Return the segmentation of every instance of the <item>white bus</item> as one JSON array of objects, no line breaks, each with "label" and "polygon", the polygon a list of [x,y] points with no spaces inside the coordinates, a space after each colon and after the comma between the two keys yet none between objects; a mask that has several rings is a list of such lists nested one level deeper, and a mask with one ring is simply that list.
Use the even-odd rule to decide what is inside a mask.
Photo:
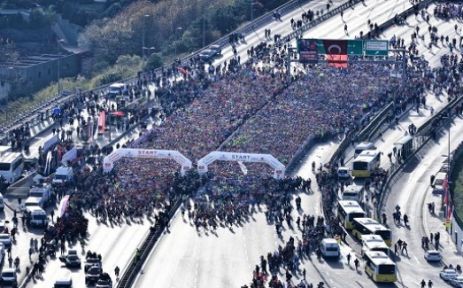
[{"label": "white bus", "polygon": [[370,177],[372,172],[379,168],[380,164],[380,157],[381,153],[377,150],[365,150],[356,157],[353,162],[352,172],[352,176],[356,177],[365,178]]},{"label": "white bus", "polygon": [[337,213],[339,220],[346,230],[349,230],[353,228],[353,219],[358,218],[362,218],[366,216],[366,214],[358,202],[355,201],[341,200],[339,201],[338,202],[338,213]]},{"label": "white bus", "polygon": [[21,177],[24,167],[24,162],[22,154],[18,152],[14,152],[8,151],[3,150],[3,152],[0,151],[0,176],[4,178],[7,183],[12,183]]},{"label": "white bus", "polygon": [[355,157],[362,153],[363,151],[370,150],[375,150],[376,148],[373,143],[369,142],[361,142],[355,147],[354,156]]},{"label": "white bus", "polygon": [[389,253],[389,248],[380,235],[372,234],[369,235],[362,235],[361,240],[362,238],[362,256],[363,254],[364,256],[367,251],[373,251],[382,252],[386,254],[387,256]]},{"label": "white bus", "polygon": [[368,276],[375,282],[391,283],[397,281],[396,269],[396,265],[386,254],[382,252],[369,251],[365,253],[365,261],[366,259],[365,267],[365,271]]}]

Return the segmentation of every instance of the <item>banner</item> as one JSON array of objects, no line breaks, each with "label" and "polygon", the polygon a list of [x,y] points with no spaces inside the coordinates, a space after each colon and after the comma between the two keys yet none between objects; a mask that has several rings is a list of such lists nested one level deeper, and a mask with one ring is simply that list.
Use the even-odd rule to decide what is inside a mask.
[{"label": "banner", "polygon": [[299,55],[299,59],[301,63],[318,63],[318,57],[317,40],[313,39],[298,39],[297,42],[297,46]]},{"label": "banner", "polygon": [[330,66],[338,68],[347,68],[347,64],[348,58],[347,54],[348,40],[323,40],[323,46],[325,50],[326,60]]}]

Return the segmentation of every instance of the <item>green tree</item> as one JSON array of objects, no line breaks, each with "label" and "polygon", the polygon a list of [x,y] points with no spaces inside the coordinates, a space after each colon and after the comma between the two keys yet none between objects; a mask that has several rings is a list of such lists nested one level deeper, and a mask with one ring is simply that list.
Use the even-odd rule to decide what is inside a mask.
[{"label": "green tree", "polygon": [[149,70],[158,68],[162,66],[163,64],[163,59],[160,53],[152,53],[148,59],[145,65],[145,70]]}]

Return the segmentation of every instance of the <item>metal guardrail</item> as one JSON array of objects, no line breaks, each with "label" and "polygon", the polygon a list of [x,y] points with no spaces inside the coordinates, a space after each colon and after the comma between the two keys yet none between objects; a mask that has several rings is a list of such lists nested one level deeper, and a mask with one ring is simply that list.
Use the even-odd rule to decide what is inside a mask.
[{"label": "metal guardrail", "polygon": [[[116,287],[119,288],[131,287],[138,273],[146,259],[148,258],[151,251],[157,241],[161,236],[167,227],[168,223],[162,226],[157,222],[154,227],[150,228],[150,230],[147,236],[138,249],[139,252],[134,255],[131,259],[127,267],[122,271],[122,275],[120,279],[117,283]],[[179,198],[172,206],[168,213],[168,220],[169,224],[174,215],[181,204],[181,200]]]},{"label": "metal guardrail", "polygon": [[416,155],[435,135],[435,131],[440,127],[446,123],[442,121],[444,116],[452,116],[452,110],[458,105],[463,103],[463,96],[460,96],[447,104],[442,110],[437,113],[431,118],[418,128],[414,138],[414,142],[415,150],[408,158],[404,159],[402,163],[391,167],[389,174],[386,180],[383,184],[380,189],[380,199],[377,204],[377,216],[379,220],[380,218],[381,208],[385,199],[391,183],[399,174],[403,169]]}]

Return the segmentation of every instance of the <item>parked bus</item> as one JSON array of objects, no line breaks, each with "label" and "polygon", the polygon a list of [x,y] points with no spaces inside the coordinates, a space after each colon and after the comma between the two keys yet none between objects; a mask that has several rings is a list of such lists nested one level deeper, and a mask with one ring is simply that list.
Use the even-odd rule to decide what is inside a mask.
[{"label": "parked bus", "polygon": [[367,251],[365,254],[365,271],[368,276],[375,282],[387,282],[391,283],[397,281],[396,266],[394,262],[383,252],[371,251]]},{"label": "parked bus", "polygon": [[3,149],[3,153],[0,149],[0,175],[5,179],[7,183],[12,183],[21,177],[24,167],[24,162],[22,154],[18,152],[14,152]]},{"label": "parked bus", "polygon": [[380,164],[380,152],[377,150],[366,150],[361,153],[354,159],[353,163],[352,172],[352,176],[357,177],[363,178],[370,177],[375,170],[379,168]]},{"label": "parked bus", "polygon": [[356,157],[364,151],[369,150],[375,150],[376,148],[373,143],[369,142],[360,142],[355,148],[354,153],[354,157]]},{"label": "parked bus", "polygon": [[391,230],[382,225],[375,220],[370,218],[354,218],[352,222],[352,234],[360,241],[362,240],[362,236],[365,235],[375,234],[381,236],[385,243],[390,247],[392,243],[391,236]]},{"label": "parked bus", "polygon": [[353,184],[352,184],[348,186],[343,190],[341,195],[339,196],[340,200],[345,200],[356,201],[360,203],[364,202],[363,201],[364,195],[364,186]]},{"label": "parked bus", "polygon": [[361,207],[359,203],[355,201],[341,200],[339,201],[338,202],[338,216],[339,220],[345,228],[347,230],[351,230],[353,226],[353,222],[352,222],[354,218],[362,218],[366,216],[365,212]]},{"label": "parked bus", "polygon": [[382,238],[381,236],[373,234],[369,235],[364,235],[361,237],[362,241],[362,255],[364,256],[367,251],[373,251],[382,252],[386,254],[387,256],[389,253],[389,248]]}]

